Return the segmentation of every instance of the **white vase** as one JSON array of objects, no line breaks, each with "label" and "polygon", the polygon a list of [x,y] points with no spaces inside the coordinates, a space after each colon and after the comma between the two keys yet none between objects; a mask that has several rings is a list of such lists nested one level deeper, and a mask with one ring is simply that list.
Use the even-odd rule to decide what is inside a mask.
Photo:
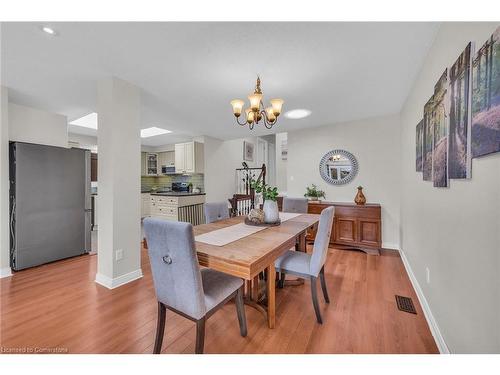
[{"label": "white vase", "polygon": [[276,201],[269,200],[265,200],[264,203],[263,207],[264,215],[264,222],[267,223],[276,223],[279,219],[279,215],[278,206]]}]

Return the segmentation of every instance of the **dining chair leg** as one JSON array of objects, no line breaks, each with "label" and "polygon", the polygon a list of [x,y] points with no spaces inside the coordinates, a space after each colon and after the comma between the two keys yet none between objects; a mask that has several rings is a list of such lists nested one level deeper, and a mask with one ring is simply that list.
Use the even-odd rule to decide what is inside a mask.
[{"label": "dining chair leg", "polygon": [[165,324],[166,316],[166,307],[160,302],[158,302],[158,307],[157,326],[156,335],[153,354],[157,354],[161,353],[162,344],[163,340]]},{"label": "dining chair leg", "polygon": [[329,297],[328,294],[324,272],[324,265],[321,269],[319,276],[320,276],[321,287],[322,289],[324,298],[326,303],[330,303]]},{"label": "dining chair leg", "polygon": [[280,277],[278,286],[280,289],[284,288],[286,274],[283,272],[281,272],[279,273]]},{"label": "dining chair leg", "polygon": [[240,329],[240,333],[242,337],[246,337],[247,335],[247,328],[245,311],[243,297],[242,288],[239,288],[236,294],[235,301]]},{"label": "dining chair leg", "polygon": [[206,318],[204,317],[196,321],[196,341],[195,354],[203,354],[204,350],[205,327]]},{"label": "dining chair leg", "polygon": [[319,306],[317,295],[317,278],[313,276],[310,277],[311,285],[311,292],[313,305],[318,323],[322,325],[322,319],[320,311]]}]

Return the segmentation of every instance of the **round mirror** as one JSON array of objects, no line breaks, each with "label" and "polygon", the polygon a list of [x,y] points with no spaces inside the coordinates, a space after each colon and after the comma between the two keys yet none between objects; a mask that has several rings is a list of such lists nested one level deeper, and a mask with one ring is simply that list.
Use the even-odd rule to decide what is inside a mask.
[{"label": "round mirror", "polygon": [[349,183],[355,176],[358,170],[358,164],[354,155],[344,150],[332,150],[323,156],[320,162],[319,168],[321,177],[327,182],[334,185],[341,185]]}]

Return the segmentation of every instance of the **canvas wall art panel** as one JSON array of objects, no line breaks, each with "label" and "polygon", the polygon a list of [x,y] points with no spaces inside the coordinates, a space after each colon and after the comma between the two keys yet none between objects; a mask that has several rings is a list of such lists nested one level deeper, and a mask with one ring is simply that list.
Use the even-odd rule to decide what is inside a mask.
[{"label": "canvas wall art panel", "polygon": [[424,107],[423,128],[423,155],[422,164],[423,180],[428,181],[432,181],[432,165],[433,143],[432,116],[433,116],[434,99],[435,98],[431,97]]},{"label": "canvas wall art panel", "polygon": [[422,120],[417,124],[416,129],[416,171],[418,172],[422,172],[423,146],[423,120]]},{"label": "canvas wall art panel", "polygon": [[433,144],[432,167],[432,175],[433,185],[436,187],[448,187],[448,168],[447,164],[448,158],[448,111],[447,104],[448,72],[446,68],[435,86],[432,114]]},{"label": "canvas wall art panel", "polygon": [[499,26],[489,39],[478,51],[474,59],[472,66],[472,114],[471,147],[472,157],[478,157],[500,151],[500,28]]},{"label": "canvas wall art panel", "polygon": [[471,177],[471,154],[470,150],[471,114],[470,108],[471,94],[470,86],[472,55],[472,43],[469,43],[462,53],[451,67],[449,73],[449,101],[450,105],[449,116],[449,136],[448,141],[449,145],[448,156],[448,171],[450,179],[463,179]]}]

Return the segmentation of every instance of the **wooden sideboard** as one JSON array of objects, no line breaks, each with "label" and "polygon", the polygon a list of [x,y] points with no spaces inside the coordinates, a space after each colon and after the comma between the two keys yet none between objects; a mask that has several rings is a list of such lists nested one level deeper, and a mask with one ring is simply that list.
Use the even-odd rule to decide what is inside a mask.
[{"label": "wooden sideboard", "polygon": [[[353,203],[347,203],[320,201],[318,202],[309,202],[308,209],[309,213],[319,214],[324,209],[330,206],[335,206],[335,214],[330,243],[338,248],[355,249],[362,250],[368,254],[379,255],[382,241],[381,232],[381,206],[378,204],[373,204],[357,205]],[[313,241],[315,236],[315,231],[308,234],[307,239]]]}]

